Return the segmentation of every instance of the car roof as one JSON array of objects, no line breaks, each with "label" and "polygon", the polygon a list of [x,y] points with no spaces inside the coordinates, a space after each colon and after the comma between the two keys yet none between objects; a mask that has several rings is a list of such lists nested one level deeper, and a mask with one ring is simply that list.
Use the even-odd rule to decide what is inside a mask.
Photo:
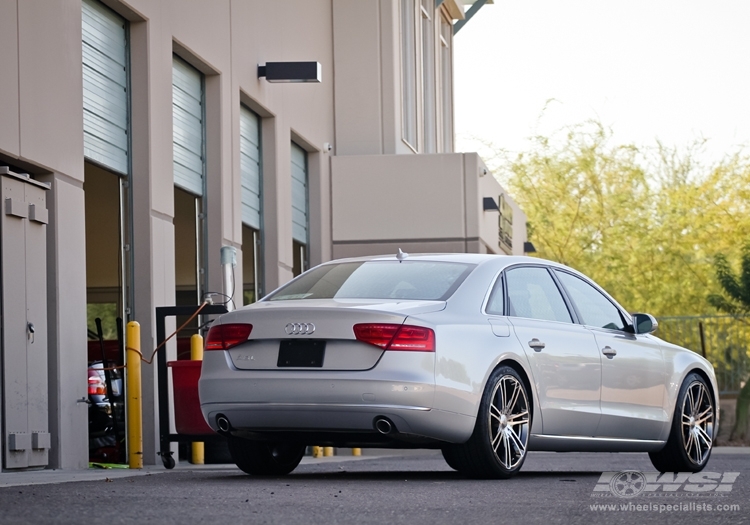
[{"label": "car roof", "polygon": [[[535,257],[508,255],[465,253],[419,253],[417,254],[408,254],[405,260],[412,261],[429,261],[452,262],[475,264],[481,264],[493,261],[503,261],[502,266],[525,263],[548,264],[558,266],[563,266],[556,263]],[[389,255],[376,255],[337,259],[322,264],[327,264],[347,262],[386,261],[398,261],[396,253]]]}]

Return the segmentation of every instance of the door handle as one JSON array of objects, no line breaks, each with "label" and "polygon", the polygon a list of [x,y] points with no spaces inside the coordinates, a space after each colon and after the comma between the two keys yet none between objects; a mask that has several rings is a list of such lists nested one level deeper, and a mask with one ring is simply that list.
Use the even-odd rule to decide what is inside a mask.
[{"label": "door handle", "polygon": [[542,350],[546,345],[542,342],[537,339],[538,338],[533,338],[532,340],[528,342],[529,347],[533,348],[537,352]]},{"label": "door handle", "polygon": [[608,346],[606,346],[602,349],[602,353],[610,359],[611,359],[617,354],[616,350]]}]

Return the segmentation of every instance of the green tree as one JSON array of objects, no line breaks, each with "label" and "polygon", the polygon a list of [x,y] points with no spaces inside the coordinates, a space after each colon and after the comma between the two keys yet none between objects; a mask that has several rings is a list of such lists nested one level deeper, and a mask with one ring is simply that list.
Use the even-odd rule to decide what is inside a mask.
[{"label": "green tree", "polygon": [[[717,254],[715,264],[717,278],[724,292],[723,295],[713,294],[708,297],[709,302],[719,310],[734,315],[746,315],[750,313],[750,241],[742,249],[740,269],[736,275],[725,255]],[[730,440],[745,441],[750,435],[749,421],[750,403],[750,378],[746,378],[745,386],[740,390],[736,404],[735,423],[730,436]]]},{"label": "green tree", "polygon": [[567,264],[591,276],[630,310],[648,312],[657,316],[705,314],[713,309],[706,299],[707,294],[721,292],[711,263],[715,253],[729,250],[747,236],[750,226],[750,161],[741,151],[711,166],[701,165],[701,143],[681,149],[668,148],[658,143],[649,147],[615,144],[611,131],[594,120],[561,131],[549,137],[532,137],[526,150],[516,155],[494,148],[494,156],[489,162],[499,179],[527,214],[538,256]]}]

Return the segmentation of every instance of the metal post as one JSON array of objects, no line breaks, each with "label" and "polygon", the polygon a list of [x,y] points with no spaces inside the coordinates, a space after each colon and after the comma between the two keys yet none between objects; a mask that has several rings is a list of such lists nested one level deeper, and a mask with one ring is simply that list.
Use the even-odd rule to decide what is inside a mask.
[{"label": "metal post", "polygon": [[143,442],[142,419],[141,368],[140,337],[140,326],[138,322],[132,321],[127,324],[127,339],[128,344],[126,354],[127,415],[128,427],[127,433],[128,437],[128,461],[130,469],[143,469]]},{"label": "metal post", "polygon": [[700,340],[701,344],[701,351],[702,357],[706,358],[706,350],[705,339],[703,322],[701,320],[699,323]]},{"label": "metal post", "polygon": [[[203,361],[203,337],[197,333],[191,336],[191,360],[198,361]],[[205,463],[205,447],[204,442],[192,442],[192,463],[201,465]]]},{"label": "metal post", "polygon": [[234,268],[236,265],[236,248],[232,246],[223,246],[221,249],[221,264],[223,269],[224,291],[226,295],[226,307],[228,311],[232,311],[234,307],[232,300],[234,293],[235,286],[234,279]]}]

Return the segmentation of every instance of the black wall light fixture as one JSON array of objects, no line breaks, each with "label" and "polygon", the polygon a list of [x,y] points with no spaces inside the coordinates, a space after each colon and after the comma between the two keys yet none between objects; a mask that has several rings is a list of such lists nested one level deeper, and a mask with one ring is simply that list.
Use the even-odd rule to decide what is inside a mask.
[{"label": "black wall light fixture", "polygon": [[264,65],[258,65],[258,78],[265,77],[268,82],[275,83],[286,83],[321,82],[321,64],[318,62],[268,62]]},{"label": "black wall light fixture", "polygon": [[483,200],[483,211],[499,211],[499,207],[496,201],[491,197],[484,197]]}]

